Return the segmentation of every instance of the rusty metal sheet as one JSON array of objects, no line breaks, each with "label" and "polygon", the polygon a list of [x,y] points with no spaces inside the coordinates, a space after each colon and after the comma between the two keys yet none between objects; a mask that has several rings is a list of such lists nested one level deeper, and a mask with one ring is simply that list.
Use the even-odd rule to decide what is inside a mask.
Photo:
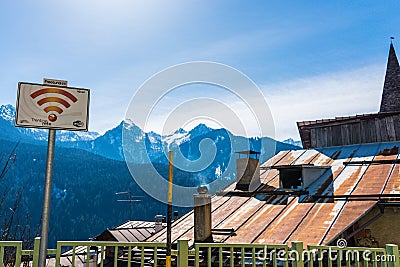
[{"label": "rusty metal sheet", "polygon": [[352,195],[376,194],[380,194],[383,188],[387,181],[392,168],[392,164],[381,164],[379,165],[370,165],[360,182],[352,193]]},{"label": "rusty metal sheet", "polygon": [[400,165],[398,164],[396,164],[386,185],[386,186],[383,191],[383,194],[400,194]]},{"label": "rusty metal sheet", "polygon": [[[339,175],[334,181],[334,191],[336,195],[350,194],[353,190],[355,185],[361,178],[364,174],[368,167],[368,165],[361,165],[363,166],[355,165],[347,165],[342,171]],[[379,148],[379,144],[369,144],[367,145],[359,146],[355,152],[350,155],[349,162],[354,161],[371,161],[377,153]]]},{"label": "rusty metal sheet", "polygon": [[[326,238],[321,242],[324,244],[328,244],[337,236],[370,210],[378,201],[350,201],[345,203],[337,218],[329,231],[326,235]],[[380,164],[376,165],[368,165],[364,174],[358,182],[354,190],[348,193],[352,195],[357,195],[380,194],[382,191],[388,179],[392,168],[392,164]],[[380,145],[376,158],[381,155],[381,151],[386,148],[385,145]],[[394,155],[389,155],[385,158],[392,157]],[[398,156],[396,155],[394,159]]]},{"label": "rusty metal sheet", "polygon": [[[233,214],[218,224],[213,226],[213,228],[218,229],[234,229],[235,231],[244,223],[254,214],[257,213],[262,206],[266,205],[266,203],[255,198],[252,199],[239,207]],[[228,236],[221,235],[217,235],[213,237],[215,242],[222,242],[226,240]]]},{"label": "rusty metal sheet", "polygon": [[291,150],[288,154],[276,164],[274,165],[289,165],[291,164],[297,159],[304,153],[308,150]]},{"label": "rusty metal sheet", "polygon": [[301,154],[298,158],[291,163],[293,165],[308,164],[320,153],[316,150],[312,149],[307,149],[309,150],[305,150],[305,152]]},{"label": "rusty metal sheet", "polygon": [[[171,234],[171,238],[172,240],[176,240],[180,238],[187,233],[190,229],[194,227],[194,219],[193,210],[182,217],[172,224]],[[229,201],[229,198],[220,196],[214,196],[212,199],[212,211],[219,208],[222,205],[226,202]],[[154,235],[155,236],[150,237],[147,241],[154,242],[165,242],[166,240],[166,229],[164,229],[159,232]],[[189,238],[193,238],[193,234],[192,236]]]},{"label": "rusty metal sheet", "polygon": [[[338,201],[335,203],[315,203],[309,213],[299,225],[296,225],[297,229],[289,238],[288,241],[300,240],[308,244],[319,244],[327,230],[330,228],[335,218],[342,208],[345,203],[344,201]],[[335,150],[332,155],[336,155],[336,159],[329,162],[333,165],[332,172],[335,188],[336,189],[335,194],[344,193],[344,191],[352,190],[367,169],[367,167],[355,166],[348,166],[345,168],[342,164],[347,158],[343,155],[354,156],[359,160],[362,159],[367,160],[372,159],[373,156],[361,157],[363,149],[357,153],[354,148],[354,147],[345,151]],[[340,151],[343,157],[339,157],[339,152],[335,152]],[[367,151],[371,151],[369,147]]]},{"label": "rusty metal sheet", "polygon": [[343,147],[326,147],[322,149],[315,149],[321,152],[320,153],[315,159],[313,159],[311,163],[315,165],[324,166],[329,165],[329,166],[341,164],[345,161],[348,161],[356,152],[358,148],[358,146],[347,146]]},{"label": "rusty metal sheet", "polygon": [[286,242],[298,241],[302,241],[306,244],[313,245],[318,245],[322,239],[324,234],[330,226],[336,214],[335,211],[335,203],[315,203],[308,215],[305,218],[297,227],[297,228],[289,238]]},{"label": "rusty metal sheet", "polygon": [[260,178],[261,182],[267,184],[274,178],[278,175],[279,175],[279,171],[276,169],[270,169],[266,171],[260,176]]},{"label": "rusty metal sheet", "polygon": [[[229,200],[222,205],[218,208],[212,211],[212,226],[217,225],[227,218],[233,214],[236,209],[237,209],[246,202],[250,200],[250,198],[242,197],[230,197]],[[193,240],[194,236],[194,227],[191,227],[185,234],[178,238]],[[173,240],[177,240],[174,237]]]},{"label": "rusty metal sheet", "polygon": [[284,211],[278,216],[277,216],[264,232],[255,240],[255,243],[272,244],[283,244],[293,231],[300,222],[305,214],[311,209],[314,203],[298,203],[296,198],[296,200],[286,207]]},{"label": "rusty metal sheet", "polygon": [[353,166],[349,165],[345,167],[334,181],[334,187],[333,185],[335,195],[342,195],[351,193],[351,192],[356,184],[365,172],[367,170],[368,166],[365,165],[361,166]]},{"label": "rusty metal sheet", "polygon": [[279,187],[279,175],[276,176],[270,180],[267,184],[269,186],[271,186],[277,188]]},{"label": "rusty metal sheet", "polygon": [[[266,204],[243,225],[239,227],[236,231],[236,236],[233,236],[227,239],[226,243],[253,243],[254,241],[275,218],[277,216],[285,209],[286,205],[281,205],[277,204]],[[289,204],[295,200],[294,198],[290,198]]]},{"label": "rusty metal sheet", "polygon": [[326,236],[321,242],[322,245],[326,245],[331,242],[348,227],[354,223],[376,205],[376,201],[355,201],[351,202],[347,202],[345,206],[330,230],[329,231]]},{"label": "rusty metal sheet", "polygon": [[263,166],[273,166],[277,164],[279,164],[280,160],[281,160],[291,151],[280,151],[280,152],[262,164],[260,165]]}]

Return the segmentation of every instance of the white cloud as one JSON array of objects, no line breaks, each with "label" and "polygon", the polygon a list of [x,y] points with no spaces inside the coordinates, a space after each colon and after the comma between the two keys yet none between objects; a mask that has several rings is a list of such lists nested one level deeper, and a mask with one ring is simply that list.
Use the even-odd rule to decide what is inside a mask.
[{"label": "white cloud", "polygon": [[359,69],[351,70],[345,70],[338,72],[303,78],[275,84],[267,84],[262,86],[264,92],[266,96],[275,120],[276,132],[277,139],[281,140],[291,137],[299,139],[296,122],[298,121],[313,120],[325,118],[332,118],[336,116],[343,116],[366,113],[373,113],[379,110],[380,101],[383,85],[384,72],[385,67],[381,65],[371,65]]}]

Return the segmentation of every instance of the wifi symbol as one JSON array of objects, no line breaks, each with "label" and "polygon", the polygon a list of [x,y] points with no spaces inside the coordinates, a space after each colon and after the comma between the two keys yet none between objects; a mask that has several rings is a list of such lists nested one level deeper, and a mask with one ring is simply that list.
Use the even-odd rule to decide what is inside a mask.
[{"label": "wifi symbol", "polygon": [[[32,99],[34,99],[44,94],[49,93],[57,94],[65,96],[73,102],[77,102],[78,100],[75,96],[68,92],[64,90],[57,88],[43,88],[45,89],[41,89],[34,92],[30,95]],[[66,108],[70,108],[70,104],[65,100],[59,97],[51,96],[49,97],[45,97],[38,100],[37,103],[40,106],[47,103],[58,103],[62,105]],[[63,113],[64,110],[58,106],[50,104],[50,105],[45,107],[43,110],[47,113],[51,112],[48,116],[49,121],[54,122],[57,120],[57,115],[53,112],[57,112],[59,114]]]}]

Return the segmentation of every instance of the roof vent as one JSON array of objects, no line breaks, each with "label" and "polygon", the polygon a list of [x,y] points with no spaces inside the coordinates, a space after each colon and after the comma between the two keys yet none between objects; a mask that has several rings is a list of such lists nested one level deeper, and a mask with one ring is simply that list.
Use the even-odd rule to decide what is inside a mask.
[{"label": "roof vent", "polygon": [[253,151],[251,150],[246,151],[236,152],[240,157],[236,160],[236,189],[244,191],[253,191],[258,188],[261,184],[260,177],[260,164],[258,159],[260,152]]}]

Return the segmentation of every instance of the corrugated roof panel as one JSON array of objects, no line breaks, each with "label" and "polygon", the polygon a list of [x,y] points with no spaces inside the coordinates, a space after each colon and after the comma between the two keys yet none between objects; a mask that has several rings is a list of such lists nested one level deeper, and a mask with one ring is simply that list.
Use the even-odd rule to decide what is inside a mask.
[{"label": "corrugated roof panel", "polygon": [[[213,210],[211,215],[212,221],[212,227],[214,227],[214,225],[218,225],[220,223],[232,214],[237,208],[241,206],[247,201],[249,201],[249,198],[239,197],[230,197],[229,201],[226,202],[217,209]],[[190,230],[180,237],[181,238],[186,239],[193,240],[194,236],[194,227],[191,227]],[[173,238],[173,240],[179,239],[177,238]]]},{"label": "corrugated roof panel", "polygon": [[345,208],[341,211],[338,217],[324,239],[322,240],[321,244],[324,245],[328,244],[347,228],[347,227],[351,225],[358,219],[367,213],[372,207],[376,205],[376,201],[354,201],[352,202],[348,202],[345,204]]},{"label": "corrugated roof panel", "polygon": [[[194,221],[193,211],[190,211],[190,212],[176,222],[173,223],[171,233],[171,239],[174,240],[178,239],[187,234],[188,231],[193,227]],[[212,199],[212,210],[219,209],[223,204],[229,200],[229,198],[218,196],[214,196]],[[154,235],[147,240],[151,242],[153,241],[158,242],[165,242],[166,238],[166,229],[164,229]],[[188,238],[193,238],[193,233],[192,235],[192,236]],[[176,228],[175,225],[179,225]]]},{"label": "corrugated roof panel", "polygon": [[110,231],[114,237],[115,237],[118,242],[125,242],[129,241],[122,233],[117,230],[110,230]]},{"label": "corrugated roof panel", "polygon": [[317,245],[319,244],[324,234],[330,226],[336,214],[334,210],[335,206],[335,203],[315,203],[308,215],[304,219],[290,237],[287,242],[296,241],[301,241],[308,242],[303,244]]},{"label": "corrugated roof panel", "polygon": [[271,187],[279,188],[279,175],[276,175],[275,177],[271,179],[268,183],[268,186],[273,186]]},{"label": "corrugated roof panel", "polygon": [[305,152],[301,154],[298,158],[291,163],[292,165],[301,164],[310,164],[310,163],[319,153],[319,152],[313,149],[309,149],[311,150],[305,150]]},{"label": "corrugated roof panel", "polygon": [[297,199],[286,207],[283,213],[279,215],[257,239],[254,243],[276,244],[280,243],[283,244],[290,235],[295,229],[298,224],[299,224],[303,217],[309,210],[313,205],[313,203],[304,203],[298,204]]},{"label": "corrugated roof panel", "polygon": [[[368,168],[368,165],[347,165],[342,171],[339,175],[334,181],[334,189],[335,195],[339,195],[348,194],[352,192],[356,184]],[[361,146],[350,155],[349,156],[349,162],[356,161],[370,161],[373,159],[379,148],[379,144],[374,144],[372,145],[367,145]]]},{"label": "corrugated roof panel", "polygon": [[291,150],[288,154],[276,164],[274,164],[278,166],[283,165],[289,165],[291,164],[297,159],[304,153],[307,151],[305,150]]},{"label": "corrugated roof panel", "polygon": [[[139,228],[135,229],[126,230],[132,234],[133,238],[134,237],[139,241],[143,241],[147,238],[153,233],[154,233],[154,229],[155,228]],[[153,231],[153,232],[150,232],[145,229],[152,229]]]},{"label": "corrugated roof panel", "polygon": [[[236,231],[236,235],[229,238],[226,242],[229,243],[253,243],[255,240],[274,219],[277,216],[285,209],[286,205],[271,204],[267,204],[264,206],[246,222],[246,224],[240,226]],[[296,199],[292,198],[288,201],[290,203]]]},{"label": "corrugated roof panel", "polygon": [[[380,194],[384,187],[388,178],[392,168],[392,164],[380,164],[378,165],[368,165],[364,174],[358,182],[354,190],[352,190],[347,194],[357,195]],[[323,245],[328,243],[350,225],[352,224],[369,210],[378,202],[376,201],[349,201],[351,202],[346,202],[340,213],[323,241]],[[379,152],[388,147],[384,144],[379,147]],[[395,159],[392,154],[384,157]],[[382,159],[382,155],[381,155],[374,158]]]},{"label": "corrugated roof panel", "polygon": [[[259,209],[266,203],[263,201],[261,201],[255,198],[252,198],[252,199],[239,207],[238,208],[233,214],[218,224],[214,226],[213,227],[213,228],[220,229],[231,229],[231,228],[235,230],[237,229],[251,217],[255,212],[259,211]],[[214,238],[215,243],[216,242],[222,242],[228,237],[226,236],[220,235],[216,235]]]},{"label": "corrugated roof panel", "polygon": [[[349,194],[354,188],[357,182],[362,176],[364,174],[368,167],[367,165],[359,166],[353,166],[347,165],[342,171],[337,178],[337,179],[334,180],[334,184],[333,188],[334,188],[335,195],[340,195]],[[367,157],[366,160],[368,160]]]},{"label": "corrugated roof panel", "polygon": [[387,183],[385,188],[384,189],[383,194],[400,194],[400,166],[399,164],[395,164],[395,166]]},{"label": "corrugated roof panel", "polygon": [[291,152],[289,151],[280,151],[280,152],[262,164],[260,165],[263,166],[272,166],[276,164],[279,164],[279,161],[286,157],[287,154]]},{"label": "corrugated roof panel", "polygon": [[279,171],[276,169],[269,169],[263,173],[260,177],[261,182],[264,183],[269,183],[272,179],[278,175],[279,175]]},{"label": "corrugated roof panel", "polygon": [[327,165],[335,165],[342,164],[342,162],[347,161],[355,154],[358,148],[358,146],[347,146],[343,147],[328,147],[320,149],[315,149],[321,152],[319,156],[314,159],[311,163],[324,166]]},{"label": "corrugated roof panel", "polygon": [[127,229],[125,230],[118,230],[120,234],[122,234],[128,241],[129,242],[136,242],[143,241],[144,239],[144,237],[139,233],[138,233],[136,229],[132,229],[128,230]]},{"label": "corrugated roof panel", "polygon": [[143,240],[144,240],[151,236],[154,232],[154,228],[139,228],[135,230],[140,233],[143,237],[142,241]]},{"label": "corrugated roof panel", "polygon": [[361,195],[376,194],[380,194],[383,189],[384,185],[385,185],[391,171],[393,164],[382,164],[380,165],[370,165],[366,172],[364,176],[351,195]]}]

